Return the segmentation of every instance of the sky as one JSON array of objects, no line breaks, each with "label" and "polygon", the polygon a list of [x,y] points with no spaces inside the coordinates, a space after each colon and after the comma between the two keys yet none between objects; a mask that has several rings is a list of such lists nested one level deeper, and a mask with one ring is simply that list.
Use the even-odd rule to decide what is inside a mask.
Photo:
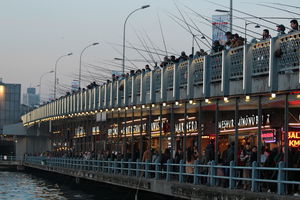
[{"label": "sky", "polygon": [[[72,80],[78,79],[80,53],[86,46],[99,41],[99,45],[87,48],[82,57],[82,87],[93,81],[100,83],[107,79],[112,70],[121,71],[121,61],[113,59],[122,57],[123,24],[127,15],[134,10],[144,5],[150,4],[149,8],[136,12],[129,18],[126,28],[126,39],[128,47],[126,51],[126,58],[133,62],[125,61],[129,68],[143,68],[145,64],[144,59],[158,61],[163,58],[154,54],[150,55],[144,52],[137,52],[133,47],[143,49],[155,47],[164,52],[164,46],[161,32],[163,32],[167,50],[169,54],[174,53],[179,54],[183,51],[190,55],[192,43],[192,34],[185,30],[187,26],[183,25],[184,29],[174,21],[170,16],[174,15],[182,19],[175,5],[176,4],[191,25],[190,17],[204,34],[211,36],[211,27],[208,22],[194,14],[188,7],[208,18],[217,14],[227,14],[215,12],[215,9],[228,9],[214,4],[206,0],[81,0],[0,0],[0,25],[1,29],[0,46],[0,77],[6,83],[21,83],[23,94],[27,87],[38,87],[41,75],[54,69],[56,60],[61,56],[73,52],[72,56],[62,58],[58,63],[57,68],[58,88],[57,93],[61,95],[70,90]],[[283,3],[300,7],[300,0],[253,0],[249,1],[239,0],[233,0],[233,8],[256,16],[296,18],[300,16],[292,12],[299,13],[300,9],[276,5],[271,3]],[[42,77],[41,87],[42,100],[47,100],[53,93],[54,73],[50,73]],[[244,28],[244,21],[236,17],[250,17],[233,10],[233,23]],[[266,2],[270,5],[291,11],[287,12],[265,7],[257,4]],[[289,19],[270,19],[271,21],[289,26]],[[254,19],[247,19],[274,28],[276,24]],[[261,33],[264,28],[254,29],[255,24],[250,24],[247,29]],[[213,1],[229,7],[229,0]],[[208,49],[199,40],[200,48]],[[243,30],[237,28],[239,34],[243,36]],[[271,31],[271,35],[275,35],[275,31]],[[160,29],[159,20],[163,28]],[[260,37],[255,33],[253,36]],[[193,34],[200,34],[194,31]],[[195,47],[198,51],[197,44]]]}]

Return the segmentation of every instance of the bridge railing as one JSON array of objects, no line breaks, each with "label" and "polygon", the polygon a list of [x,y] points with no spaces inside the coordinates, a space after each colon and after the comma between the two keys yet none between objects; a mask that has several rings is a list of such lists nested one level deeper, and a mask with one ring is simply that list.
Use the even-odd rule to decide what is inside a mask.
[{"label": "bridge railing", "polygon": [[22,160],[22,157],[16,156],[2,155],[0,155],[0,161],[18,161]]},{"label": "bridge railing", "polygon": [[299,176],[300,172],[299,168],[286,168],[284,162],[280,162],[277,167],[259,167],[257,162],[253,162],[251,166],[235,166],[233,161],[227,166],[217,164],[213,161],[206,164],[200,164],[198,160],[191,164],[185,164],[182,160],[178,163],[173,163],[170,159],[166,163],[162,163],[157,160],[154,162],[142,162],[138,160],[136,162],[121,160],[92,160],[69,158],[58,158],[36,157],[26,157],[25,163],[51,167],[65,168],[74,170],[99,173],[103,173],[150,179],[169,181],[199,185],[217,186],[232,189],[240,188],[249,190],[256,192],[271,191],[281,195],[289,193],[290,186],[300,187],[300,183]]}]

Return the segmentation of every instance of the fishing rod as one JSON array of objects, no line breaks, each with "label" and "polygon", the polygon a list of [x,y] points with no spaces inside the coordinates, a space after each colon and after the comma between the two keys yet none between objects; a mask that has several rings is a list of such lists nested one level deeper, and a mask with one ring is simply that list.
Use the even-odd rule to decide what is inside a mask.
[{"label": "fishing rod", "polygon": [[[193,38],[193,43],[195,39],[196,42],[196,45],[197,43],[199,49],[201,49],[201,48],[197,40],[196,41],[195,38],[196,36],[192,31],[185,18],[178,6],[175,1],[176,0],[173,0],[173,2],[176,7],[176,8],[180,14],[184,22]],[[192,54],[194,54],[194,45],[192,45]]]},{"label": "fishing rod", "polygon": [[[135,30],[136,29],[132,29],[134,30],[137,37],[142,45],[146,51],[149,57],[152,61],[154,61],[154,57],[153,56],[151,52],[150,54],[150,49],[149,49],[145,40],[142,36],[142,39],[137,33]],[[147,60],[146,58],[145,60]]]},{"label": "fishing rod", "polygon": [[139,55],[143,57],[146,62],[151,65],[152,68],[153,66],[151,62],[147,62],[147,60],[144,55],[139,51],[141,50],[139,50],[132,45],[129,41],[126,41],[130,44],[128,45],[131,45],[131,48],[135,49]]},{"label": "fishing rod", "polygon": [[[111,64],[111,62],[107,63],[109,62],[97,61],[99,63],[106,65],[112,66],[118,68],[122,67],[122,64],[118,63],[113,63],[114,65]],[[130,70],[135,69],[129,66],[125,66],[125,69]],[[101,67],[100,66],[89,64],[96,67],[99,67],[101,70]],[[110,70],[105,68],[104,68],[102,67],[103,70]],[[137,67],[136,69],[138,69]]]},{"label": "fishing rod", "polygon": [[[149,41],[152,47],[155,51],[156,55],[160,61],[161,62],[162,61],[160,56],[158,54],[157,50],[155,50],[160,48],[154,44],[154,43],[151,39],[149,35],[143,27],[144,34],[145,32],[146,37]],[[154,60],[153,58],[154,62],[156,62],[155,59]]]},{"label": "fishing rod", "polygon": [[266,7],[278,10],[292,14],[294,14],[300,16],[300,14],[299,14],[295,12],[290,11],[290,10],[279,8],[276,7],[263,4],[255,4],[257,5]]},{"label": "fishing rod", "polygon": [[[134,47],[134,48],[130,46],[125,46],[126,48],[133,49],[138,49],[140,51],[145,52],[145,50],[140,48]],[[123,46],[123,45],[115,43],[110,42],[106,42],[106,43],[115,45],[116,46]],[[164,56],[165,56],[165,54],[159,53],[159,55]],[[172,54],[179,56],[177,53],[173,53],[172,51]],[[154,53],[152,50],[151,53]],[[165,53],[164,50],[163,53]],[[137,44],[136,46],[138,46]],[[158,51],[160,51],[159,49]]]},{"label": "fishing rod", "polygon": [[159,23],[161,35],[162,39],[166,54],[165,56],[168,56],[168,53],[166,45],[165,39],[162,28],[161,22],[158,11],[157,14],[157,15]]},{"label": "fishing rod", "polygon": [[[189,30],[177,21],[178,20],[184,23],[182,19],[179,18],[173,14],[167,11],[169,13],[169,17],[180,26],[188,32],[190,33]],[[210,45],[208,45],[201,40],[199,40],[199,41],[209,48],[211,48]],[[198,31],[196,28],[187,23],[190,27],[197,31]],[[200,46],[199,44],[198,48]],[[196,36],[195,38],[197,38]]]},{"label": "fishing rod", "polygon": [[[289,7],[293,8],[300,9],[300,7],[299,7],[292,5],[285,4],[279,3],[271,3],[271,4],[285,6],[285,7]],[[266,3],[265,1],[264,3]]]},{"label": "fishing rod", "polygon": [[[212,20],[210,20],[205,17],[199,13],[192,9],[187,6],[185,6],[186,8],[190,10],[197,16],[203,19],[208,22],[210,23],[208,24],[201,22],[202,23],[206,25],[211,26],[212,24]],[[233,30],[242,34],[243,34],[245,33],[235,28],[233,28]],[[227,32],[223,30],[220,27],[216,26],[215,26],[216,28],[225,33]],[[233,25],[233,27],[237,27],[244,30],[244,28],[237,25]],[[250,30],[248,31],[250,32],[260,35],[260,34],[254,31]],[[245,35],[247,35],[257,39],[258,38],[254,36],[249,34],[249,33]],[[249,19],[248,21],[250,22]]]},{"label": "fishing rod", "polygon": [[[278,25],[278,24],[272,21],[258,17],[254,15],[250,14],[246,12],[235,9],[231,9],[233,10],[240,13],[256,18],[274,25]],[[223,5],[218,3],[213,2],[209,0],[205,0],[208,2],[215,5],[221,6],[221,7],[229,9],[229,7]],[[270,27],[264,26],[266,27],[275,31],[277,30]],[[254,23],[256,22],[252,22],[250,23]]]},{"label": "fishing rod", "polygon": [[[190,33],[188,29],[177,21],[175,18],[179,19],[177,17],[170,13],[169,12],[169,17],[176,23],[185,30]],[[209,48],[211,48],[211,47],[202,41],[200,40],[203,44]],[[195,40],[197,45],[199,48],[200,49],[201,49],[199,43],[198,45],[198,41],[196,40]],[[196,39],[196,36],[195,37]]]},{"label": "fishing rod", "polygon": [[[110,44],[111,48],[113,48],[121,57],[123,55],[121,51],[120,51],[116,48]],[[138,68],[133,62],[129,61],[129,63],[130,63],[136,68]],[[125,61],[127,58],[128,57],[125,57]]]},{"label": "fishing rod", "polygon": [[211,42],[212,40],[212,38],[202,32],[191,17],[189,16],[190,21],[191,21],[198,31],[199,32],[202,34],[202,38],[203,36],[205,40],[210,47],[211,45],[211,44],[208,40],[209,38]]}]

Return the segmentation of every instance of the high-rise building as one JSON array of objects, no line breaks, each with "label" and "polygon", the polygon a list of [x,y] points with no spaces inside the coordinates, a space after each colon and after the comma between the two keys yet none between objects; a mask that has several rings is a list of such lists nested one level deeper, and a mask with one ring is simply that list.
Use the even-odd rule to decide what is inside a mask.
[{"label": "high-rise building", "polygon": [[38,106],[40,102],[40,98],[38,94],[36,94],[36,89],[34,88],[27,88],[27,93],[25,94],[23,94],[23,104],[29,106],[29,107],[33,107]]},{"label": "high-rise building", "polygon": [[1,78],[0,80],[0,134],[2,134],[3,130],[3,125],[12,124],[20,121],[20,110],[21,84],[11,84],[3,83]]}]

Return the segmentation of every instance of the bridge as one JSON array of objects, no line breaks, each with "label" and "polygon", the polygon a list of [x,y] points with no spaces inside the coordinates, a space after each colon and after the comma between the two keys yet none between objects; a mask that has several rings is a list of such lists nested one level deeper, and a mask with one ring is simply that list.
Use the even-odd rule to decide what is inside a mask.
[{"label": "bridge", "polygon": [[[233,161],[235,169],[239,169],[239,151],[246,146],[257,147],[256,165],[251,180],[232,176],[226,178],[229,183],[244,179],[258,185],[261,179],[255,180],[255,170],[264,166],[266,161],[262,157],[261,150],[269,152],[276,152],[284,163],[277,162],[272,168],[264,170],[275,170],[280,175],[280,167],[293,171],[299,165],[297,159],[300,143],[300,93],[299,58],[300,32],[293,33],[250,44],[201,57],[197,57],[187,60],[182,60],[178,63],[170,63],[164,67],[157,67],[151,71],[142,71],[119,79],[109,80],[101,85],[88,89],[84,89],[45,104],[22,116],[23,126],[32,134],[44,136],[44,144],[49,144],[48,150],[55,155],[80,157],[85,152],[90,152],[101,157],[105,155],[113,159],[117,157],[134,162],[143,158],[143,152],[148,148],[152,150],[152,154],[161,158],[165,155],[172,160],[179,156],[182,160],[186,161],[189,147],[196,152],[196,160],[206,159],[209,143],[213,146],[213,158],[209,158],[205,164],[212,160],[218,165],[223,166],[226,172],[230,171],[229,162]],[[277,194],[286,194],[287,180],[279,179]],[[233,147],[234,157],[229,160],[222,154],[230,148],[229,143]],[[166,172],[161,172],[163,177],[167,177]],[[196,171],[194,181],[199,178]],[[181,167],[183,174],[186,167]],[[178,163],[173,165],[180,168]],[[190,189],[195,186],[188,185]],[[235,187],[232,183],[229,187]],[[75,168],[72,173],[79,169]],[[246,167],[244,162],[242,167]],[[38,167],[47,167],[43,165]]]}]

